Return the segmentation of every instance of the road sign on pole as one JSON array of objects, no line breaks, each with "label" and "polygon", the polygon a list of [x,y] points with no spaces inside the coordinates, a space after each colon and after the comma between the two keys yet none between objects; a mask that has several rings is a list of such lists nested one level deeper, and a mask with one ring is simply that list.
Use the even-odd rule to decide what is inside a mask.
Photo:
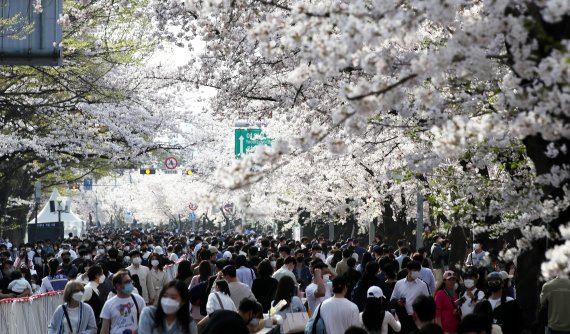
[{"label": "road sign on pole", "polygon": [[174,157],[170,157],[166,158],[164,163],[165,167],[169,170],[174,170],[178,166],[178,162],[176,158]]},{"label": "road sign on pole", "polygon": [[240,158],[242,155],[246,154],[250,151],[255,147],[259,145],[267,146],[271,146],[271,138],[269,138],[263,133],[261,128],[235,128],[235,154],[236,158]]}]

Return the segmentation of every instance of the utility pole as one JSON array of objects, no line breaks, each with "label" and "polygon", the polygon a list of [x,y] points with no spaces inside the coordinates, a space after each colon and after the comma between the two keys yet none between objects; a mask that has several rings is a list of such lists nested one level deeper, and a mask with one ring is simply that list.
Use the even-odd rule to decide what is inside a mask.
[{"label": "utility pole", "polygon": [[423,208],[424,196],[418,190],[417,195],[417,217],[416,238],[416,252],[419,248],[423,247],[423,231],[424,227],[423,218]]}]

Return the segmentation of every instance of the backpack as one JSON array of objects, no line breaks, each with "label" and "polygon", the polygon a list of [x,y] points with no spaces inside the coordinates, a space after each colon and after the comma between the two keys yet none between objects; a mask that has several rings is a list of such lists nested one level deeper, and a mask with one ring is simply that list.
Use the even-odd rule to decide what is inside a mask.
[{"label": "backpack", "polygon": [[322,303],[317,307],[318,309],[315,315],[315,313],[314,312],[312,317],[310,318],[305,327],[305,334],[326,334],[326,330],[324,322],[321,316],[320,315],[320,311],[322,304]]}]

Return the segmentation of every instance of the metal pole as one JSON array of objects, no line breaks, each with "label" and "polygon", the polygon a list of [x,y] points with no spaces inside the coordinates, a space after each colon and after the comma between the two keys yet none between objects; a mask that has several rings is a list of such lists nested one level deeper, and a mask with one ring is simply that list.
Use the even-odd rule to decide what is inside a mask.
[{"label": "metal pole", "polygon": [[329,222],[329,241],[333,241],[334,239],[334,224],[331,220],[331,222]]},{"label": "metal pole", "polygon": [[417,217],[416,238],[416,250],[422,247],[423,247],[423,231],[424,227],[423,218],[423,206],[424,198],[422,194],[418,190],[417,195]]},{"label": "metal pole", "polygon": [[374,243],[375,235],[376,234],[375,229],[376,227],[374,223],[374,219],[372,219],[369,224],[369,245],[371,245]]}]

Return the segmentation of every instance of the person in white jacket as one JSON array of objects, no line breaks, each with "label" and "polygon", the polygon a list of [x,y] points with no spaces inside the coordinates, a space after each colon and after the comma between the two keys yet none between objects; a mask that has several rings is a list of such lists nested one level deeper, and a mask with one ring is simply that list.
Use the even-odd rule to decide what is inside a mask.
[{"label": "person in white jacket", "polygon": [[212,313],[217,310],[229,310],[237,312],[235,304],[231,298],[231,295],[227,281],[223,280],[217,280],[214,285],[214,287],[208,298],[206,306],[206,311],[208,315]]}]

